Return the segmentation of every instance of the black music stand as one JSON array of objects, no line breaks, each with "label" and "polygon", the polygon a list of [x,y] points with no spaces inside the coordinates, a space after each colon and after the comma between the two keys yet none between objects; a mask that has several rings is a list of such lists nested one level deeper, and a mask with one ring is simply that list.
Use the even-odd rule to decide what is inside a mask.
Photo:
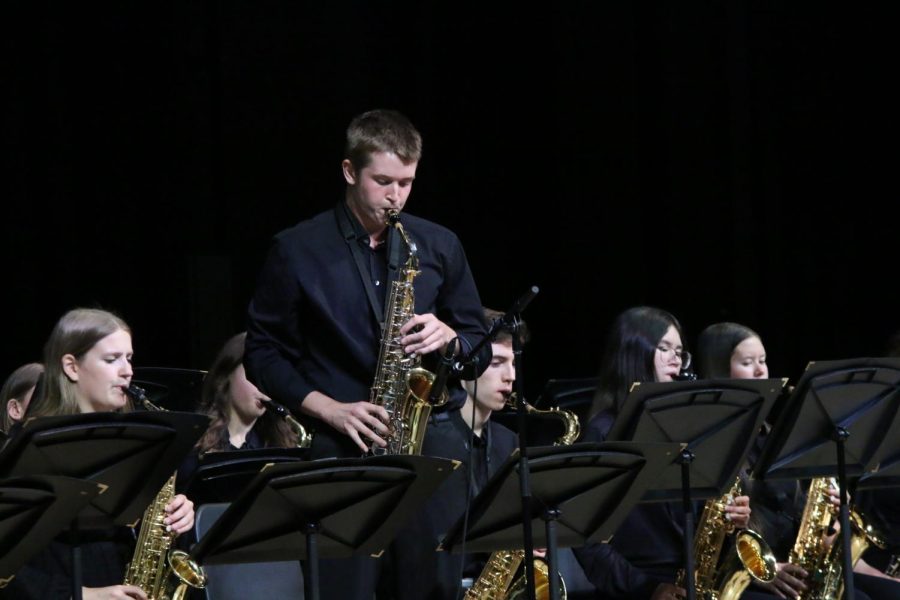
[{"label": "black music stand", "polygon": [[273,465],[261,471],[203,537],[190,554],[201,564],[284,561],[291,559],[307,559],[309,568],[305,581],[305,597],[309,600],[318,600],[318,558],[344,558],[360,553],[371,554],[383,550],[390,542],[405,519],[431,495],[455,467],[453,461],[423,456],[379,456],[353,459],[331,459]]},{"label": "black music stand", "polygon": [[42,549],[61,531],[67,528],[75,516],[103,490],[102,485],[72,478],[45,476],[43,477],[17,478],[0,481],[0,589],[5,588],[13,578],[16,571],[33,555]]},{"label": "black music stand", "polygon": [[[694,515],[692,499],[718,496],[731,487],[764,419],[787,380],[776,379],[716,380],[662,382],[634,384],[608,435],[607,440],[631,440],[639,442],[677,442],[683,445],[681,452],[660,475],[644,497],[644,501],[682,500],[685,516],[684,552],[686,561],[685,573],[694,573],[693,541],[694,533]],[[686,577],[688,600],[696,598],[694,577]]]},{"label": "black music stand", "polygon": [[[879,447],[895,421],[900,397],[900,358],[860,358],[810,363],[788,400],[771,432],[754,470],[756,478],[791,479],[821,477],[837,475],[842,499],[846,498],[847,476],[859,476],[871,469],[880,454]],[[848,599],[854,596],[849,533],[840,536],[843,543],[845,588]],[[850,532],[848,502],[842,502],[840,513],[841,531]],[[896,448],[896,441],[889,441],[883,452]]]},{"label": "black music stand", "polygon": [[185,494],[197,505],[210,503],[231,502],[245,489],[265,465],[306,460],[309,448],[262,448],[264,449],[243,450],[208,453],[200,459],[197,469],[185,484]]},{"label": "black music stand", "polygon": [[168,410],[190,412],[195,412],[200,404],[203,382],[207,371],[191,369],[158,367],[135,367],[132,383],[146,389],[147,398],[156,405]]},{"label": "black music stand", "polygon": [[[532,527],[537,530],[535,542],[547,548],[551,599],[558,598],[558,547],[581,546],[589,539],[602,540],[609,538],[634,505],[642,496],[654,477],[671,462],[681,449],[679,444],[604,442],[599,444],[580,444],[529,449],[528,464],[532,494],[530,506]],[[519,457],[515,451],[494,475],[473,502],[466,530],[462,517],[444,537],[438,548],[456,552],[522,548],[522,500],[519,488]],[[531,568],[532,561],[525,560],[526,568]]]},{"label": "black music stand", "polygon": [[73,599],[81,599],[80,551],[77,542],[78,530],[117,525],[134,525],[195,442],[199,439],[209,424],[209,417],[198,414],[167,412],[95,413],[28,419],[16,436],[0,453],[0,477],[40,475],[59,475],[89,480],[105,487],[104,493],[94,498],[72,522],[73,548]]}]

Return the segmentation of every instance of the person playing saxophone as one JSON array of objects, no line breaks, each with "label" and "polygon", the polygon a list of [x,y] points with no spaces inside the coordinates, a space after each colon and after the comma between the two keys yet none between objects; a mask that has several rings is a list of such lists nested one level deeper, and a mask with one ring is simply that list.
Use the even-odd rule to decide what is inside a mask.
[{"label": "person playing saxophone", "polygon": [[[74,309],[65,314],[56,324],[44,350],[45,379],[28,408],[25,418],[96,412],[128,411],[132,404],[126,394],[132,378],[132,341],[130,328],[121,318],[109,312],[95,309]],[[134,535],[130,528],[116,527],[100,532],[94,532],[81,544],[83,571],[83,599],[88,600],[123,598],[147,600],[146,592],[137,586],[122,584],[126,569],[126,562],[133,552]],[[29,560],[3,592],[5,597],[21,600],[64,600],[71,597],[71,546],[61,537]],[[176,494],[164,507],[166,528],[178,534],[187,532],[193,527],[194,519],[193,503],[182,494]]]},{"label": "person playing saxophone", "polygon": [[[310,458],[357,457],[369,451],[370,444],[385,447],[390,416],[381,405],[367,401],[377,371],[388,293],[412,251],[388,220],[394,211],[415,247],[419,268],[414,280],[414,314],[400,327],[398,343],[409,357],[424,357],[444,349],[456,337],[465,352],[485,334],[480,300],[461,242],[449,229],[405,212],[422,153],[422,136],[405,116],[390,110],[372,110],[355,117],[349,125],[341,168],[345,184],[344,198],[336,206],[275,235],[248,310],[248,329],[244,362],[249,380],[267,395],[284,404],[293,414],[304,415],[314,430]],[[353,559],[341,561],[320,561],[321,598],[371,598],[385,560]],[[485,369],[489,361],[488,346],[478,365]]]},{"label": "person playing saxophone", "polygon": [[[518,445],[516,434],[490,418],[493,412],[502,410],[512,392],[515,379],[511,332],[502,329],[491,343],[492,356],[490,365],[476,381],[464,381],[465,399],[442,411],[433,413],[425,435],[423,454],[451,459],[461,463],[450,476],[428,500],[423,511],[414,516],[393,543],[394,557],[401,563],[415,566],[394,582],[394,597],[410,600],[455,600],[460,597],[461,585],[460,574],[465,579],[477,579],[489,554],[458,554],[436,551],[437,542],[463,514],[470,502]],[[484,313],[486,325],[503,314],[486,308]],[[523,343],[529,336],[524,322],[518,332]]]},{"label": "person playing saxophone", "polygon": [[[754,508],[750,521],[751,528],[759,532],[771,547],[776,557],[776,578],[770,583],[753,582],[753,586],[782,598],[798,598],[808,596],[811,590],[810,573],[797,559],[792,560],[802,526],[802,516],[808,501],[807,492],[810,483],[791,480],[756,480],[744,482]],[[698,363],[701,373],[710,378],[769,378],[767,351],[759,334],[743,324],[724,322],[710,325],[698,336]],[[897,597],[897,588],[889,588],[894,583],[855,573],[855,579],[857,600]],[[841,502],[838,490],[832,484],[817,487],[823,512],[836,514]],[[759,455],[780,405],[776,404],[773,414],[769,414],[747,459],[751,466]],[[835,543],[835,534],[826,526],[819,539],[809,541],[826,549]],[[814,531],[814,527],[808,527],[806,531]]]}]

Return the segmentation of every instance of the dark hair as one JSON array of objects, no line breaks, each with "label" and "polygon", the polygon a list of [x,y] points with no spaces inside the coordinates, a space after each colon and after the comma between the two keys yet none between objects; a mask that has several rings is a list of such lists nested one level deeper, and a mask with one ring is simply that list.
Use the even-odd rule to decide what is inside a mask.
[{"label": "dark hair", "polygon": [[741,324],[730,322],[721,322],[706,327],[699,335],[697,345],[697,363],[700,376],[708,379],[731,378],[731,357],[736,347],[744,340],[755,337],[760,337],[755,331]]},{"label": "dark hair", "polygon": [[42,363],[28,363],[17,368],[6,380],[0,390],[0,406],[2,406],[2,414],[0,414],[0,431],[7,431],[14,422],[7,409],[8,402],[14,399],[20,402],[27,393],[34,388],[44,369]]},{"label": "dark hair", "polygon": [[671,326],[675,327],[684,343],[684,336],[679,322],[671,313],[655,307],[639,306],[628,309],[618,315],[607,337],[599,374],[599,384],[592,408],[591,415],[606,411],[617,413],[632,384],[636,382],[652,382],[656,380],[654,364],[655,352],[661,340]]},{"label": "dark hair", "polygon": [[395,110],[375,109],[356,116],[349,125],[346,134],[345,158],[349,160],[357,172],[361,170],[369,164],[372,154],[376,152],[392,153],[397,155],[403,163],[407,165],[420,160],[422,152],[422,137],[408,118]]},{"label": "dark hair", "polygon": [[[201,411],[213,418],[208,429],[197,443],[201,456],[206,453],[226,450],[228,446],[228,435],[227,431],[232,400],[230,385],[230,377],[242,363],[246,333],[242,332],[232,337],[225,343],[215,359],[204,379],[201,394]],[[267,411],[256,421],[255,430],[266,447],[295,447],[298,441],[289,426],[277,415],[272,411]]]},{"label": "dark hair", "polygon": [[[44,362],[45,373],[42,390],[36,392],[27,410],[27,417],[53,416],[67,414],[76,414],[80,412],[75,391],[76,383],[70,380],[63,369],[63,357],[71,354],[78,361],[101,340],[117,331],[122,330],[130,334],[131,330],[122,318],[108,311],[88,308],[76,308],[66,313],[56,324],[44,348]],[[129,399],[123,411],[130,410],[131,404]]]},{"label": "dark hair", "polygon": [[[489,308],[483,307],[485,325],[489,330],[495,321],[503,317],[505,313]],[[499,343],[512,343],[512,333],[508,328],[504,327],[495,335],[494,342]],[[518,329],[519,341],[523,345],[530,340],[530,332],[526,323],[521,319]]]}]

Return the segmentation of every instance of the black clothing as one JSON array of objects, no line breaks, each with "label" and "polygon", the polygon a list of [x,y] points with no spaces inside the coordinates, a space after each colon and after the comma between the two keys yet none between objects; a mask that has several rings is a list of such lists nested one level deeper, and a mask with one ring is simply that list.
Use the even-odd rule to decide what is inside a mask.
[{"label": "black clothing", "polygon": [[875,527],[886,538],[887,546],[883,551],[872,544],[863,556],[868,564],[883,571],[888,565],[892,555],[900,555],[900,487],[891,488],[879,488],[863,490],[858,493],[856,499],[859,510],[867,522]]},{"label": "black clothing", "polygon": [[[588,579],[597,589],[599,597],[614,599],[648,599],[660,582],[674,582],[677,569],[683,566],[683,530],[684,514],[681,504],[676,502],[655,502],[637,505],[626,518],[609,543],[590,543],[573,551]],[[603,411],[590,420],[580,441],[601,442],[605,440],[614,421],[614,415]]]},{"label": "black clothing", "polygon": [[[392,558],[400,566],[393,571],[403,573],[402,578],[394,583],[394,595],[399,600],[455,600],[458,596],[461,577],[478,578],[488,554],[462,555],[435,551],[438,542],[449,529],[464,514],[467,504],[467,494],[473,499],[518,445],[515,434],[500,424],[489,421],[484,425],[481,436],[470,437],[471,430],[458,409],[433,416],[426,433],[423,445],[423,454],[451,459],[461,463],[427,502],[423,511],[413,516],[392,545]],[[468,486],[470,455],[472,459],[471,490]],[[474,454],[469,454],[470,439],[474,439]]]},{"label": "black clothing", "polygon": [[[72,584],[72,548],[63,535],[59,536],[20,568],[12,582],[4,589],[0,590],[0,598],[14,600],[67,600],[71,598]],[[104,587],[123,583],[126,566],[134,551],[134,531],[125,527],[114,527],[99,532],[85,531],[81,542],[83,586],[88,587]]]},{"label": "black clothing", "polygon": [[[388,287],[384,281],[386,253],[369,248],[369,236],[343,203],[276,235],[248,310],[248,330],[244,359],[248,378],[265,392],[282,401],[296,414],[302,401],[311,391],[319,391],[340,402],[367,401],[375,373],[382,332],[349,244],[355,244],[368,259],[369,277],[381,304]],[[486,333],[480,300],[460,241],[449,229],[403,212],[400,221],[417,247],[420,272],[414,281],[416,314],[431,313],[455,330],[468,350]],[[315,434],[310,457],[359,456],[359,450],[349,437],[323,423],[314,423]],[[346,240],[338,223],[341,215],[352,223],[354,234]],[[484,369],[490,360],[481,360]]]}]

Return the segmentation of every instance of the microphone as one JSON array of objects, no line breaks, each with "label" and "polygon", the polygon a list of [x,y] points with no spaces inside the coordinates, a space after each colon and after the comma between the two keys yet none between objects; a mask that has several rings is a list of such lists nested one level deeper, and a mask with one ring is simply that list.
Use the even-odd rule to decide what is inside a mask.
[{"label": "microphone", "polygon": [[454,363],[454,359],[459,345],[459,338],[455,337],[449,342],[439,361],[434,380],[429,393],[428,399],[428,403],[434,405],[440,405],[447,401],[442,398],[445,391],[448,378]]},{"label": "microphone", "polygon": [[539,292],[539,288],[536,286],[531,286],[522,296],[518,298],[512,306],[501,319],[505,324],[509,324],[515,317],[517,315],[522,312],[531,301]]}]

